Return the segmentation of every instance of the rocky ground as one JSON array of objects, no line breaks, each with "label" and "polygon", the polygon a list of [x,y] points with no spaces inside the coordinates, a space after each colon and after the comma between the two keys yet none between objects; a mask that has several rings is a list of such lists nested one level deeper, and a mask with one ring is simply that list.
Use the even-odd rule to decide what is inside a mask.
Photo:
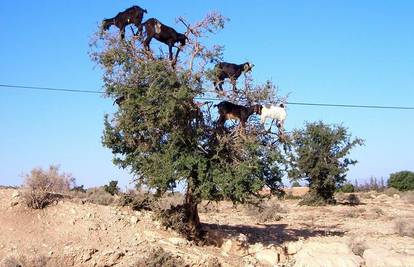
[{"label": "rocky ground", "polygon": [[235,207],[227,202],[200,206],[200,218],[208,232],[209,239],[215,242],[215,246],[198,246],[180,237],[172,231],[166,230],[158,223],[153,221],[151,212],[137,212],[125,207],[95,205],[74,200],[62,200],[57,204],[42,210],[27,209],[17,189],[0,189],[0,266],[85,266],[168,266],[255,266],[385,266],[414,266],[414,203],[412,195],[403,196],[368,193],[360,194],[361,204],[356,206],[342,205],[319,207],[298,206],[299,200],[270,200],[262,210],[246,206]]}]

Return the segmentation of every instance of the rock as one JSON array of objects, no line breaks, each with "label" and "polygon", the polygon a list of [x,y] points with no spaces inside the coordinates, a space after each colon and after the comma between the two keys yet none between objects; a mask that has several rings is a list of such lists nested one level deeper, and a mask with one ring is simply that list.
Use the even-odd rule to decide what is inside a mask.
[{"label": "rock", "polygon": [[363,258],[365,259],[365,263],[367,267],[401,267],[414,266],[414,255],[409,255],[399,254],[388,249],[378,248],[366,249],[363,254]]},{"label": "rock", "polygon": [[264,249],[264,247],[262,243],[256,243],[254,244],[249,246],[248,251],[249,254],[254,254]]},{"label": "rock", "polygon": [[224,242],[221,247],[222,253],[222,254],[226,255],[229,253],[233,253],[241,255],[245,254],[246,251],[248,246],[247,245],[243,239],[244,238],[239,238],[235,240],[233,239],[229,239]]},{"label": "rock", "polygon": [[294,267],[357,267],[361,266],[363,261],[362,258],[353,254],[351,249],[345,244],[337,242],[329,243],[310,242],[303,245],[303,246],[294,257],[296,261]]},{"label": "rock", "polygon": [[13,207],[19,204],[19,202],[17,201],[12,201],[10,204],[11,207]]},{"label": "rock", "polygon": [[400,199],[400,195],[396,194],[394,194],[393,197],[395,199]]},{"label": "rock", "polygon": [[275,266],[276,265],[280,262],[280,256],[278,252],[274,249],[269,248],[267,249],[262,250],[258,252],[257,252],[255,256],[257,260],[261,263],[265,265]]},{"label": "rock", "polygon": [[20,196],[20,192],[16,190],[16,192],[15,190],[12,194],[12,198],[19,198]]},{"label": "rock", "polygon": [[134,216],[133,215],[130,219],[131,224],[137,224],[139,220],[138,217]]},{"label": "rock", "polygon": [[286,248],[287,254],[292,255],[297,253],[302,249],[303,245],[303,241],[301,240],[297,242],[291,242],[287,243]]},{"label": "rock", "polygon": [[173,237],[168,239],[169,242],[176,246],[183,246],[188,244],[188,241],[186,239],[178,237]]},{"label": "rock", "polygon": [[92,258],[93,254],[94,254],[99,250],[93,249],[87,249],[82,255],[81,261],[82,259],[82,263],[84,263],[88,261]]}]

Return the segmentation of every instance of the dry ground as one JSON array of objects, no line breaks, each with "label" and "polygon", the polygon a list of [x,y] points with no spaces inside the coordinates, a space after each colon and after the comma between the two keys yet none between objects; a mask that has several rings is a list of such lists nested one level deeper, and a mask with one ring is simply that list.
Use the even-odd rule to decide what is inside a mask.
[{"label": "dry ground", "polygon": [[[362,203],[356,206],[340,205],[320,207],[298,206],[299,200],[272,200],[266,203],[268,207],[260,211],[252,207],[242,206],[235,207],[229,202],[214,203],[200,207],[200,217],[212,240],[216,240],[217,246],[198,246],[181,238],[172,231],[168,231],[152,220],[151,212],[135,212],[126,207],[104,206],[71,200],[62,200],[57,204],[42,210],[33,210],[26,208],[15,189],[0,189],[0,266],[16,266],[17,263],[29,266],[145,266],[143,260],[160,247],[190,266],[262,266],[270,265],[279,266],[414,266],[414,202],[410,197],[390,196],[374,193],[366,193],[360,197]],[[265,214],[278,215],[263,218]],[[330,264],[330,255],[334,259]],[[381,265],[381,258],[386,265]]]}]

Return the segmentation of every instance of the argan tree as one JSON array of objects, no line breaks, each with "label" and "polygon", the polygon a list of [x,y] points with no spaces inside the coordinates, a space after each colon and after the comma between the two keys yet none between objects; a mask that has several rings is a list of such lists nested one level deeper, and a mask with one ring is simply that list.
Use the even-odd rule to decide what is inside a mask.
[{"label": "argan tree", "polygon": [[301,204],[317,205],[321,204],[334,203],[334,191],[338,188],[346,181],[346,175],[349,165],[353,165],[358,162],[347,157],[351,149],[357,145],[362,145],[363,141],[358,138],[352,139],[346,128],[342,126],[333,126],[320,122],[307,123],[304,129],[295,130],[292,135],[293,152],[291,154],[291,167],[289,173],[289,177],[294,180],[300,179],[304,179],[309,183],[310,191]]},{"label": "argan tree", "polygon": [[[105,116],[105,126],[103,138],[103,145],[111,149],[114,155],[114,164],[130,170],[138,183],[154,189],[161,194],[175,187],[179,181],[185,185],[185,200],[182,206],[174,208],[182,211],[185,229],[180,229],[190,239],[200,238],[200,223],[197,206],[203,199],[210,200],[229,199],[236,203],[243,203],[255,201],[261,196],[257,192],[266,185],[275,193],[279,193],[281,183],[283,158],[275,135],[264,131],[254,119],[243,135],[234,127],[229,127],[228,132],[222,133],[216,130],[215,121],[216,113],[211,103],[200,103],[195,100],[212,88],[211,83],[207,78],[209,64],[220,58],[222,51],[222,46],[205,47],[202,41],[210,34],[222,28],[226,19],[219,14],[211,13],[203,20],[192,25],[182,18],[178,19],[187,27],[186,35],[189,39],[180,59],[173,65],[162,55],[149,55],[138,40],[122,41],[115,35],[108,34],[100,35],[92,44],[92,57],[104,70],[103,80],[106,96],[119,101],[114,114]],[[243,95],[234,98],[244,99],[245,103],[267,99],[272,94],[269,86],[257,86],[246,91],[260,91],[261,99],[248,99]]]}]

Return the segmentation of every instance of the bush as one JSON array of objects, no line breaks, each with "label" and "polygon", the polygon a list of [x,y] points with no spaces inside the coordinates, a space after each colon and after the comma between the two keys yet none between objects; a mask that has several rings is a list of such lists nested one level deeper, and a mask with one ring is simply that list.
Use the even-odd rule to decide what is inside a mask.
[{"label": "bush", "polygon": [[72,184],[74,184],[75,179],[73,178],[71,174],[63,173],[59,173],[59,167],[57,166],[51,165],[48,170],[44,170],[40,168],[36,168],[31,170],[30,174],[25,175],[24,187],[24,191],[23,196],[28,207],[36,209],[40,209],[44,208],[53,203],[57,200],[62,197],[62,193],[69,191]]},{"label": "bush", "polygon": [[340,192],[347,193],[351,193],[355,192],[354,186],[350,183],[345,183],[339,190]]},{"label": "bush", "polygon": [[104,190],[105,189],[101,187],[99,188],[92,188],[87,190],[87,198],[86,196],[87,202],[89,202],[94,204],[103,205],[108,205],[112,204],[115,200],[114,196]]},{"label": "bush", "polygon": [[301,187],[300,183],[298,181],[294,181],[292,184],[292,187]]},{"label": "bush", "polygon": [[337,201],[333,198],[327,199],[315,192],[310,191],[310,192],[304,195],[302,199],[299,203],[299,205],[318,206],[322,206],[328,204],[335,204],[336,202]]},{"label": "bush", "polygon": [[111,181],[110,181],[109,185],[105,185],[104,188],[105,191],[113,196],[114,195],[119,193],[120,189],[117,185],[118,185],[118,181],[113,180]]},{"label": "bush", "polygon": [[409,171],[402,171],[400,172],[394,173],[390,175],[390,177],[388,181],[388,187],[392,187],[402,191],[414,190],[414,173]]},{"label": "bush", "polygon": [[153,196],[148,193],[144,193],[140,192],[136,193],[137,192],[131,192],[127,194],[123,194],[119,200],[119,205],[123,206],[127,206],[131,207],[131,209],[139,211],[142,210],[153,210],[155,200]]},{"label": "bush", "polygon": [[159,267],[171,267],[182,266],[186,266],[184,261],[179,257],[175,256],[171,253],[166,251],[162,248],[158,247],[150,253],[150,255],[144,259],[136,263],[135,266]]},{"label": "bush", "polygon": [[262,205],[251,205],[251,204],[246,206],[246,213],[250,216],[256,218],[259,223],[264,223],[278,221],[282,219],[282,217],[279,213],[286,213],[287,211],[286,209],[282,207],[279,203],[276,203],[272,201],[269,202]]}]

